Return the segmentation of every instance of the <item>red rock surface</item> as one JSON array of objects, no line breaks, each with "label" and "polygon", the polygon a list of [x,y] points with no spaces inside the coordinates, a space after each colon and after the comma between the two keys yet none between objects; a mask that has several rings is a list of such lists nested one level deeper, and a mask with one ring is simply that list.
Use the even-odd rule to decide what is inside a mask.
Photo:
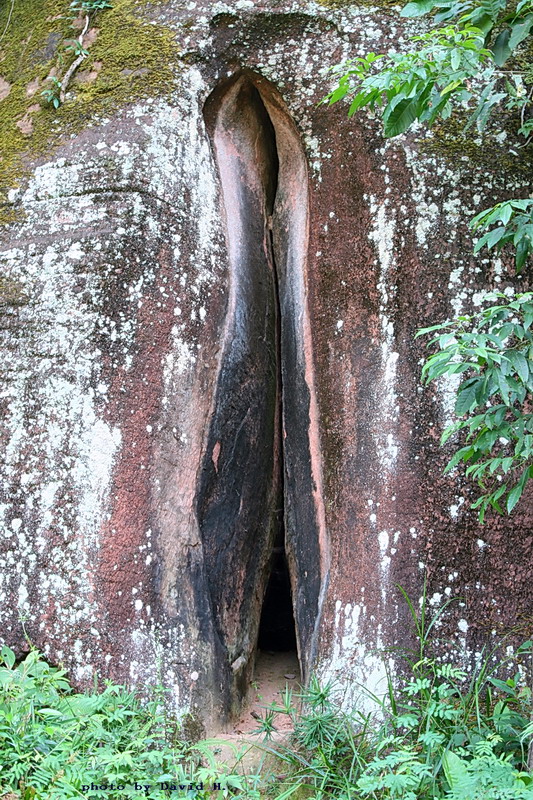
[{"label": "red rock surface", "polygon": [[[468,507],[474,494],[460,474],[441,476],[447,457],[437,444],[452,394],[449,387],[420,389],[420,365],[425,343],[413,339],[417,328],[443,319],[477,301],[479,291],[506,286],[512,278],[497,259],[473,258],[466,222],[477,211],[510,193],[530,189],[514,168],[508,145],[491,139],[464,152],[448,130],[384,142],[376,122],[364,116],[348,120],[345,107],[317,105],[332,83],[322,68],[348,56],[390,46],[400,37],[397,18],[386,11],[348,6],[337,10],[310,3],[196,3],[193,12],[174,1],[149,5],[154,19],[176,32],[183,58],[172,97],[129,104],[102,118],[34,165],[10,201],[25,217],[1,230],[4,386],[2,390],[2,522],[0,631],[4,640],[22,651],[26,646],[20,615],[31,639],[54,663],[63,662],[78,683],[91,683],[93,674],[139,685],[162,682],[171,689],[176,712],[198,712],[205,720],[225,714],[234,702],[232,662],[212,605],[198,514],[198,489],[217,397],[232,280],[219,175],[203,104],[216,86],[241,70],[250,70],[275,127],[280,160],[290,163],[289,129],[300,137],[307,166],[305,251],[291,261],[280,251],[275,260],[289,264],[284,291],[292,311],[286,313],[284,387],[292,387],[293,421],[286,417],[286,474],[301,463],[313,480],[296,479],[286,524],[301,660],[306,671],[338,679],[352,703],[358,682],[377,692],[385,688],[378,649],[409,644],[411,624],[395,584],[401,584],[417,603],[426,576],[430,607],[456,596],[439,631],[443,652],[471,664],[483,645],[518,624],[525,639],[533,608],[530,586],[531,512],[526,499],[510,518],[491,518],[483,528]],[[288,180],[280,226],[290,227],[302,210]],[[240,640],[257,630],[260,590],[249,611],[235,635]],[[246,659],[253,658],[254,636],[246,643]]]}]

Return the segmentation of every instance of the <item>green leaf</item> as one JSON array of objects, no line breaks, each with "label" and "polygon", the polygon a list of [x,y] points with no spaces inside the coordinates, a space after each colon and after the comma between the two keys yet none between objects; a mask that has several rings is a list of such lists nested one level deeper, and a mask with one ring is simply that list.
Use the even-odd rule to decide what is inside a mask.
[{"label": "green leaf", "polygon": [[478,130],[482,131],[485,127],[494,106],[507,97],[507,92],[493,92],[494,85],[490,83],[483,92],[481,96],[477,107],[470,120],[465,127],[467,131],[475,121],[477,124]]},{"label": "green leaf", "polygon": [[533,26],[533,14],[531,14],[526,17],[524,21],[517,24],[511,24],[511,33],[508,44],[511,51],[515,50],[518,45],[528,36]]},{"label": "green leaf", "polygon": [[464,447],[457,451],[453,456],[445,467],[444,474],[446,474],[452,470],[461,460],[465,462],[469,460],[475,453],[476,451],[474,447]]},{"label": "green leaf", "polygon": [[16,659],[15,653],[5,644],[0,651],[0,657],[9,669],[12,669]]},{"label": "green leaf", "polygon": [[469,385],[464,388],[460,388],[457,397],[455,405],[455,412],[457,416],[462,416],[472,410],[477,404],[476,397],[476,391],[478,387],[478,380],[474,382],[469,382]]},{"label": "green leaf", "polygon": [[518,242],[516,249],[515,264],[517,272],[521,271],[525,263],[530,251],[531,247],[530,243],[525,237]]},{"label": "green leaf", "polygon": [[388,138],[396,136],[406,131],[413,122],[417,119],[421,104],[419,97],[401,99],[392,109],[385,120],[383,117],[384,127],[384,136]]},{"label": "green leaf", "polygon": [[59,717],[63,718],[62,712],[56,709],[52,708],[41,708],[36,711],[37,714],[48,717]]},{"label": "green leaf", "polygon": [[510,513],[513,509],[517,503],[521,496],[523,491],[523,485],[517,484],[511,490],[507,498],[507,512]]},{"label": "green leaf", "polygon": [[349,85],[347,81],[342,81],[339,85],[335,90],[330,93],[329,97],[329,101],[330,105],[334,104],[345,97],[349,90]]},{"label": "green leaf", "polygon": [[356,112],[358,110],[366,105],[371,104],[373,100],[378,98],[380,93],[378,90],[372,90],[369,92],[359,92],[355,97],[350,106],[348,113],[349,117],[353,116]]},{"label": "green leaf", "polygon": [[509,43],[512,29],[508,28],[499,33],[494,43],[493,50],[494,58],[495,62],[498,66],[502,66],[512,53],[512,49]]},{"label": "green leaf", "polygon": [[497,678],[489,677],[488,679],[490,683],[500,690],[506,694],[512,695],[516,693],[509,687],[507,683]]},{"label": "green leaf", "polygon": [[464,83],[462,79],[458,79],[449,83],[440,93],[441,97],[452,92]]},{"label": "green leaf", "polygon": [[490,249],[496,244],[497,244],[506,232],[506,226],[498,226],[482,236],[475,245],[474,249],[474,253],[477,253],[482,247],[486,245]]},{"label": "green leaf", "polygon": [[419,329],[414,337],[417,338],[422,335],[424,335],[430,332],[433,332],[440,329],[454,325],[454,321],[447,321],[447,322]]},{"label": "green leaf", "polygon": [[417,17],[425,14],[431,11],[437,4],[437,0],[414,0],[410,2],[401,10],[400,15],[404,17]]},{"label": "green leaf", "polygon": [[505,377],[502,373],[498,373],[497,378],[499,390],[502,397],[503,402],[508,406],[510,405],[509,396],[511,388]]},{"label": "green leaf", "polygon": [[467,763],[453,752],[448,750],[444,754],[442,758],[443,767],[447,782],[452,790],[461,782],[465,780],[468,774],[467,767]]},{"label": "green leaf", "polygon": [[522,353],[518,351],[507,351],[506,354],[518,374],[520,378],[524,383],[527,382],[529,375],[529,368],[528,363],[526,359]]},{"label": "green leaf", "polygon": [[513,213],[513,209],[510,203],[502,204],[501,212],[499,218],[503,224],[503,225],[507,225]]}]

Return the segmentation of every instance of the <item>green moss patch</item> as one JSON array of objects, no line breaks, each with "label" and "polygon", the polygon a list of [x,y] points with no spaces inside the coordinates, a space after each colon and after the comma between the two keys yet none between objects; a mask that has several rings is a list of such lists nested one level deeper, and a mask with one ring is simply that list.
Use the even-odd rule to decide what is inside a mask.
[{"label": "green moss patch", "polygon": [[[65,111],[74,104],[90,113],[92,109],[100,111],[116,106],[117,101],[124,103],[144,97],[153,97],[168,93],[172,90],[175,76],[175,69],[178,53],[173,34],[168,30],[143,21],[139,16],[140,6],[130,0],[115,0],[113,8],[102,15],[99,24],[100,31],[91,51],[91,60],[102,63],[102,69],[94,83],[76,88],[76,100],[65,104]],[[90,63],[83,63],[83,69],[90,68]]]},{"label": "green moss patch", "polygon": [[8,278],[4,276],[0,276],[0,314],[2,307],[6,306],[15,307],[26,305],[29,301],[29,299],[22,283],[14,279]]},{"label": "green moss patch", "polygon": [[405,4],[398,1],[400,0],[317,0],[318,4],[324,7],[337,10],[349,7],[372,7],[387,8],[400,7]]},{"label": "green moss patch", "polygon": [[145,0],[114,0],[113,7],[94,16],[91,26],[97,28],[97,35],[78,71],[90,72],[96,62],[100,68],[94,80],[86,83],[70,82],[65,104],[56,111],[46,104],[40,92],[49,87],[46,77],[53,73],[61,79],[75,56],[64,48],[64,41],[80,34],[73,30],[68,0],[20,0],[15,3],[9,23],[10,3],[3,3],[0,12],[0,31],[7,30],[0,46],[0,77],[10,85],[9,92],[0,102],[0,224],[13,220],[12,208],[6,199],[7,191],[18,183],[28,162],[50,152],[68,135],[78,132],[98,116],[111,113],[121,106],[144,97],[155,97],[170,94],[175,85],[179,52],[172,33],[168,29],[146,22],[141,15]]},{"label": "green moss patch", "polygon": [[[489,125],[482,137],[476,130],[471,129],[465,132],[465,126],[468,120],[466,115],[455,114],[447,120],[439,122],[432,127],[433,136],[420,142],[420,151],[440,156],[455,165],[466,157],[470,166],[478,170],[483,170],[492,175],[500,174],[503,179],[508,175],[529,179],[533,171],[533,148],[529,146],[516,150],[516,144],[521,145],[523,141],[517,141],[517,121],[515,116],[500,114]],[[503,131],[507,132],[507,138],[501,142],[495,139],[495,135]]]}]

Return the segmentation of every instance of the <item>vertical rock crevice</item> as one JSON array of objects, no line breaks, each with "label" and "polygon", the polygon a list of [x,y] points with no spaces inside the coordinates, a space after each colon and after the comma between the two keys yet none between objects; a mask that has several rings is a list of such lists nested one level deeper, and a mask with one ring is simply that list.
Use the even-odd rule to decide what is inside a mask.
[{"label": "vertical rock crevice", "polygon": [[281,578],[286,558],[291,585],[297,650],[305,679],[313,662],[322,596],[327,578],[327,548],[323,520],[317,423],[313,402],[311,351],[305,292],[305,256],[307,244],[308,191],[306,162],[299,135],[276,90],[260,76],[243,71],[215,89],[205,104],[204,114],[219,172],[230,267],[229,293],[217,384],[196,498],[196,507],[204,554],[204,562],[215,624],[234,678],[227,695],[229,706],[235,708],[244,695],[253,666],[263,605],[275,630],[277,609],[267,610],[276,591],[274,582],[264,597],[272,570]]}]

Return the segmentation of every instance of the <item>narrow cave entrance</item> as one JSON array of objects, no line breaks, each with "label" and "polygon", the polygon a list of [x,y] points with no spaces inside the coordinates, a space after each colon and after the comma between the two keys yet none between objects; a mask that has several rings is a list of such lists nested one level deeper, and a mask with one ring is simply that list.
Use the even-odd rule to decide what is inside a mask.
[{"label": "narrow cave entrance", "polygon": [[282,334],[278,271],[276,262],[273,229],[274,212],[279,184],[279,171],[280,167],[275,128],[257,88],[253,85],[252,94],[257,116],[261,121],[267,146],[263,145],[263,151],[269,153],[269,176],[265,183],[265,203],[268,233],[266,239],[273,279],[272,283],[275,311],[274,337],[277,407],[276,412],[277,421],[276,430],[278,459],[274,466],[277,473],[275,479],[278,489],[278,506],[274,511],[274,525],[275,531],[269,565],[269,573],[261,609],[257,642],[258,654],[297,653],[297,647],[290,574],[285,544],[285,528],[284,453],[282,429],[283,425],[283,382],[281,338]]},{"label": "narrow cave entrance", "polygon": [[196,504],[210,604],[219,640],[226,657],[220,667],[220,682],[230,715],[235,715],[247,694],[255,670],[255,682],[268,658],[271,672],[307,677],[316,650],[321,582],[320,518],[320,482],[316,440],[305,281],[306,250],[308,238],[308,183],[306,161],[300,138],[277,90],[262,77],[244,70],[217,86],[206,101],[203,112],[218,169],[229,266],[227,304],[216,390],[196,499]]},{"label": "narrow cave entrance", "polygon": [[287,652],[296,652],[297,647],[290,581],[290,577],[283,537],[281,535],[275,542],[272,554],[272,566],[266,589],[261,612],[258,637],[258,649],[268,653]]}]

